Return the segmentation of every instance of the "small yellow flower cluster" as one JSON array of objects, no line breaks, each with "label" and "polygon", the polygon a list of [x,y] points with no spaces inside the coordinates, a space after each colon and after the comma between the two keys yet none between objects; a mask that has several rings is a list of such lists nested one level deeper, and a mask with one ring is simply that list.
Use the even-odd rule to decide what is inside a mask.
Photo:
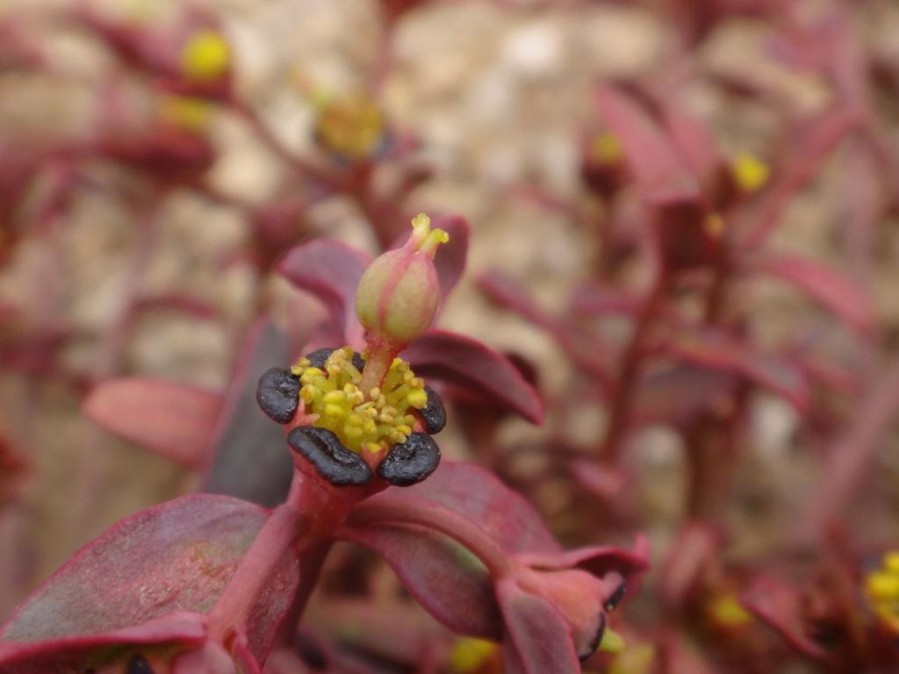
[{"label": "small yellow flower cluster", "polygon": [[735,181],[741,190],[748,193],[754,192],[760,189],[768,182],[770,175],[770,168],[764,162],[754,155],[747,152],[741,152],[734,157],[731,163],[731,170]]},{"label": "small yellow flower cluster", "polygon": [[358,387],[362,377],[360,370],[353,364],[353,351],[347,347],[332,352],[322,368],[314,367],[307,358],[300,359],[291,369],[292,374],[299,377],[301,386],[299,394],[306,414],[314,416],[314,425],[333,431],[345,447],[359,454],[363,450],[373,453],[384,451],[396,444],[404,443],[412,432],[415,418],[408,410],[425,408],[428,399],[423,380],[415,376],[407,363],[399,358],[394,359],[382,386],[364,392]]},{"label": "small yellow flower cluster", "polygon": [[224,76],[227,72],[231,64],[231,49],[229,44],[221,34],[214,30],[201,30],[191,35],[183,47],[180,56],[180,64],[182,73],[188,78],[196,82],[213,82]]},{"label": "small yellow flower cluster", "polygon": [[342,96],[322,99],[318,105],[318,114],[314,128],[315,136],[322,146],[335,153],[354,160],[362,159],[376,154],[384,140],[387,132],[385,116],[372,99],[363,93],[353,93]]},{"label": "small yellow flower cluster", "polygon": [[456,674],[470,674],[483,671],[489,671],[492,660],[497,659],[499,648],[498,644],[492,641],[471,637],[458,637],[454,643],[450,655],[450,670]]},{"label": "small yellow flower cluster", "polygon": [[879,617],[894,631],[899,632],[899,551],[890,551],[883,557],[882,567],[868,574],[865,580],[865,591],[870,603]]}]

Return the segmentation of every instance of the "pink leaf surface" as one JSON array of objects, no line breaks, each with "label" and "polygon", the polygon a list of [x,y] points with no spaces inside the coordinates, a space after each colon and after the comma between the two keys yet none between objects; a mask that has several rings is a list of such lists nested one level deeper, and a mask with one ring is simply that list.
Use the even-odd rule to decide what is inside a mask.
[{"label": "pink leaf surface", "polygon": [[750,271],[777,278],[794,285],[807,293],[857,330],[864,332],[871,332],[875,322],[873,302],[860,288],[844,275],[816,261],[792,256],[771,256],[760,259],[749,267]]},{"label": "pink leaf surface", "polygon": [[596,89],[595,98],[601,117],[621,145],[628,165],[635,178],[638,190],[642,197],[652,203],[698,198],[700,193],[698,181],[684,160],[668,138],[666,132],[643,104],[619,87],[604,85]]},{"label": "pink leaf surface", "polygon": [[[81,549],[18,609],[0,632],[0,643],[19,642],[32,643],[82,638],[87,643],[97,635],[122,630],[180,612],[204,613],[212,608],[268,516],[268,511],[244,501],[225,496],[193,495],[174,500],[130,516]],[[264,592],[252,613],[250,645],[264,643],[288,607],[297,581],[296,563],[286,559],[270,583],[279,593]]]},{"label": "pink leaf surface", "polygon": [[473,464],[443,461],[435,472],[425,480],[408,488],[387,490],[368,499],[366,503],[372,505],[384,503],[397,508],[414,508],[424,505],[431,505],[446,509],[469,519],[490,535],[493,540],[508,552],[558,553],[562,549],[544,525],[540,516],[525,498],[510,489],[491,473]]},{"label": "pink leaf surface", "polygon": [[478,391],[483,397],[483,403],[491,407],[507,409],[534,423],[541,423],[543,415],[543,407],[537,392],[524,378],[518,369],[504,356],[490,349],[476,340],[445,331],[432,330],[408,346],[403,355],[419,375],[439,379],[468,391]]},{"label": "pink leaf surface", "polygon": [[746,343],[720,332],[706,331],[666,342],[663,348],[667,354],[681,360],[704,368],[737,374],[784,397],[800,410],[806,409],[809,403],[809,394],[807,382],[801,369],[794,364],[773,354],[758,351]]},{"label": "pink leaf surface", "polygon": [[390,566],[419,603],[440,622],[453,631],[461,634],[500,639],[502,622],[493,593],[492,582],[484,566],[464,548],[447,537],[421,527],[389,523],[366,522],[357,526],[348,525],[341,532],[340,537],[363,545],[377,552]]},{"label": "pink leaf surface", "polygon": [[101,383],[89,394],[84,404],[84,413],[95,422],[115,435],[146,448],[187,467],[198,468],[205,462],[204,449],[212,433],[222,405],[221,396],[209,391],[169,381],[135,377],[109,380]]},{"label": "pink leaf surface", "polygon": [[355,292],[363,272],[371,261],[367,255],[339,242],[325,239],[320,239],[296,247],[289,251],[278,267],[279,272],[295,286],[312,293],[325,304],[335,324],[346,334],[348,343],[359,346],[362,342],[362,329],[355,316]]}]

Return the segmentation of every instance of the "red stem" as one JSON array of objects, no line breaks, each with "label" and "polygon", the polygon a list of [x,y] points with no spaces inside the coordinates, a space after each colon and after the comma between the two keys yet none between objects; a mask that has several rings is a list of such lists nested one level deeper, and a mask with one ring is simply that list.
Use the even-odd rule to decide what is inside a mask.
[{"label": "red stem", "polygon": [[667,271],[663,268],[659,268],[648,293],[638,314],[631,339],[623,356],[622,364],[618,376],[610,412],[608,429],[600,449],[600,457],[614,463],[619,460],[624,448],[624,441],[628,432],[647,339],[654,319],[668,291],[669,279]]}]

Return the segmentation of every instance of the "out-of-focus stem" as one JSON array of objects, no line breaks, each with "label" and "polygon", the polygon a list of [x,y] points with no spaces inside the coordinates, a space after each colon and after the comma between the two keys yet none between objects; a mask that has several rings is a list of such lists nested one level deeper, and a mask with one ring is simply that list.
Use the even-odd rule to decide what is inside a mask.
[{"label": "out-of-focus stem", "polygon": [[664,268],[660,268],[656,273],[651,287],[638,314],[631,339],[622,357],[622,363],[616,382],[609,419],[608,429],[600,449],[600,457],[613,463],[618,461],[623,451],[631,420],[634,399],[637,391],[646,341],[659,308],[667,294],[669,277]]}]

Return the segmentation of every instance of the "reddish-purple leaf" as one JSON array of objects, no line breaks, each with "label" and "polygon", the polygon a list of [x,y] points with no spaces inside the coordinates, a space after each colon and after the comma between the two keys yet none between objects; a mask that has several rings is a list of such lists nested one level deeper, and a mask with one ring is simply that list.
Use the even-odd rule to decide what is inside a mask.
[{"label": "reddish-purple leaf", "polygon": [[766,256],[749,264],[746,270],[754,273],[777,278],[797,286],[818,301],[851,326],[863,332],[869,332],[874,328],[875,319],[872,301],[864,292],[847,277],[817,261],[793,256]]},{"label": "reddish-purple leaf", "polygon": [[714,409],[730,400],[739,378],[732,372],[686,364],[678,364],[667,369],[649,374],[641,380],[638,388],[635,409],[635,422],[646,425],[659,423],[674,424],[685,423],[700,413]]},{"label": "reddish-purple leaf", "polygon": [[470,520],[487,533],[498,544],[509,553],[558,553],[562,549],[545,526],[540,516],[524,497],[512,491],[490,472],[473,464],[442,461],[437,470],[425,480],[408,488],[387,490],[369,498],[365,505],[383,504],[400,509],[430,505],[449,510]]},{"label": "reddish-purple leaf", "polygon": [[666,342],[663,348],[667,354],[681,360],[704,368],[737,374],[784,397],[800,410],[807,408],[809,401],[808,385],[803,372],[798,366],[776,355],[759,351],[745,342],[729,336],[721,332],[703,331]]},{"label": "reddish-purple leaf", "polygon": [[434,263],[439,280],[441,299],[445,300],[447,296],[455,286],[465,270],[469,241],[470,225],[464,217],[457,215],[437,216],[433,218],[433,227],[442,229],[448,233],[450,238],[446,244],[440,246],[434,259]]},{"label": "reddish-purple leaf", "polygon": [[279,272],[298,288],[311,292],[325,304],[331,315],[333,321],[346,336],[346,343],[357,347],[362,345],[362,329],[355,316],[355,292],[362,274],[370,262],[369,256],[335,240],[320,239],[296,247],[289,251],[278,267]]},{"label": "reddish-purple leaf", "polygon": [[84,411],[87,416],[113,434],[146,448],[182,465],[197,469],[207,461],[204,450],[211,436],[222,405],[221,396],[209,391],[170,381],[134,377],[108,380],[100,383],[89,395],[84,403]]},{"label": "reddish-purple leaf", "polygon": [[[607,385],[610,365],[614,360],[611,349],[599,335],[592,335],[588,345],[577,338],[577,334],[560,321],[541,310],[527,292],[514,281],[505,275],[495,271],[490,271],[478,278],[477,283],[479,287],[491,301],[514,312],[549,333],[579,366],[594,376],[600,385]],[[577,312],[577,299],[572,306]]]},{"label": "reddish-purple leaf", "polygon": [[[267,511],[253,504],[226,496],[190,495],[156,506],[125,519],[79,551],[18,609],[0,632],[0,643],[51,641],[93,637],[182,612],[204,613],[212,608],[269,515]],[[289,606],[298,581],[296,560],[285,559],[251,613],[250,649],[264,651],[273,632]]]},{"label": "reddish-purple leaf", "polygon": [[503,661],[505,674],[571,674],[581,670],[573,644],[571,628],[561,613],[547,599],[525,592],[519,588],[514,578],[509,578],[497,584],[497,597],[502,607],[506,632],[503,637]]},{"label": "reddish-purple leaf", "polygon": [[500,638],[502,621],[493,593],[492,582],[484,566],[463,547],[446,536],[418,526],[368,521],[354,525],[352,521],[339,532],[340,537],[368,547],[377,552],[391,567],[409,591],[424,608],[449,629],[457,633],[496,639]]},{"label": "reddish-purple leaf", "polygon": [[642,103],[619,87],[605,85],[598,88],[595,95],[601,117],[621,145],[628,165],[634,176],[640,195],[649,202],[657,203],[675,200],[694,199],[699,197],[699,185],[695,176],[667,137],[665,132]]},{"label": "reddish-purple leaf", "polygon": [[403,355],[419,375],[438,379],[481,395],[483,403],[495,408],[507,409],[534,423],[541,423],[543,415],[542,403],[536,391],[524,378],[520,372],[507,358],[475,340],[449,332],[432,330],[408,346]]}]

